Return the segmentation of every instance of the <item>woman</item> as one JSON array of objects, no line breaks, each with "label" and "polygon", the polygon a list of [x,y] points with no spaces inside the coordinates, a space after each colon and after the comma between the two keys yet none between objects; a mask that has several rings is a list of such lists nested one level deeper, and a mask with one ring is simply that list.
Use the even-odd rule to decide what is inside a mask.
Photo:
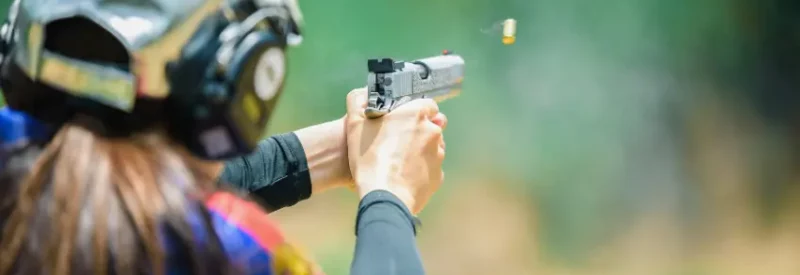
[{"label": "woman", "polygon": [[[5,178],[1,188],[3,201],[0,217],[3,233],[0,243],[0,274],[310,274],[314,268],[284,241],[278,229],[256,205],[220,188],[216,183],[221,164],[208,156],[220,149],[202,151],[175,132],[195,121],[183,120],[185,113],[175,114],[174,108],[183,92],[172,85],[167,98],[146,97],[147,92],[138,91],[132,111],[122,112],[109,101],[90,96],[69,78],[61,79],[64,83],[48,83],[41,81],[23,64],[13,62],[3,66],[4,91],[12,107],[29,113],[59,129],[30,166],[20,165],[29,170]],[[347,136],[349,165],[361,200],[357,222],[358,239],[352,274],[422,274],[422,268],[414,242],[414,214],[420,211],[442,180],[441,167],[444,151],[441,132],[447,121],[432,101],[422,100],[410,103],[381,119],[367,121],[363,116],[363,89],[348,95]],[[66,20],[49,23],[43,48],[48,51],[95,64],[124,64],[129,53],[109,31],[85,20]],[[10,168],[33,157],[16,155],[3,170]],[[9,58],[15,61],[30,57],[31,51],[22,51],[29,56],[19,57],[11,50]],[[23,13],[36,8],[28,1],[21,4]],[[17,41],[16,46],[29,44]]]}]

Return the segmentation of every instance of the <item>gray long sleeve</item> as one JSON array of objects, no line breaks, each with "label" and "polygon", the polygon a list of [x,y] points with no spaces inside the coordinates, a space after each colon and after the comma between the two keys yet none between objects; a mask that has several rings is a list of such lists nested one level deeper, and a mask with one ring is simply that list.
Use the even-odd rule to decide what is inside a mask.
[{"label": "gray long sleeve", "polygon": [[[384,274],[389,275],[421,275],[425,273],[415,240],[417,221],[402,202],[390,192],[379,190],[368,193],[360,202],[356,223],[356,231],[357,239],[355,253],[351,268],[351,274],[358,275]],[[307,160],[301,143],[294,133],[289,133],[271,137],[261,142],[256,152],[244,157],[240,157],[226,162],[221,180],[240,190],[251,192],[268,210],[273,211],[295,204],[310,197],[311,193],[311,184]]]},{"label": "gray long sleeve", "polygon": [[307,160],[301,143],[294,133],[286,133],[270,137],[260,142],[256,151],[246,156],[235,158],[226,162],[221,178],[222,183],[230,185],[238,190],[247,191],[270,211],[275,211],[287,206],[291,206],[311,196],[311,182]]},{"label": "gray long sleeve", "polygon": [[377,190],[369,193],[360,201],[356,225],[356,232],[357,238],[354,258],[351,267],[351,275],[420,275],[425,274],[423,265],[415,240],[417,221],[402,202],[392,193],[382,190]]}]

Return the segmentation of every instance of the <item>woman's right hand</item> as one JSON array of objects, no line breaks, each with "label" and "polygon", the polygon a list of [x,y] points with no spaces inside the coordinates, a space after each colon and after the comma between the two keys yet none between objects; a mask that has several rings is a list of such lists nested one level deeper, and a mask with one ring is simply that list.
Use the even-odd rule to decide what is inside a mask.
[{"label": "woman's right hand", "polygon": [[375,119],[367,119],[364,114],[367,100],[367,92],[365,88],[352,90],[347,97],[346,131],[349,163],[356,188],[361,198],[370,192],[376,190],[387,190],[402,200],[413,214],[419,213],[432,195],[439,187],[443,180],[442,162],[445,156],[445,147],[442,133],[447,123],[446,117],[439,111],[438,106],[432,99],[419,99],[404,104],[383,117]]}]

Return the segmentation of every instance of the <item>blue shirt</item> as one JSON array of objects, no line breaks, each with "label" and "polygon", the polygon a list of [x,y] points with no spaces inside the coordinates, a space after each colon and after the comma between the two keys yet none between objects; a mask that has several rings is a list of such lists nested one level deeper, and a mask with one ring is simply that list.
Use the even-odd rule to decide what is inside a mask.
[{"label": "blue shirt", "polygon": [[11,153],[33,142],[42,141],[46,140],[48,137],[47,127],[43,124],[34,119],[25,113],[13,110],[7,107],[2,107],[0,110],[0,170],[4,167],[7,159]]}]

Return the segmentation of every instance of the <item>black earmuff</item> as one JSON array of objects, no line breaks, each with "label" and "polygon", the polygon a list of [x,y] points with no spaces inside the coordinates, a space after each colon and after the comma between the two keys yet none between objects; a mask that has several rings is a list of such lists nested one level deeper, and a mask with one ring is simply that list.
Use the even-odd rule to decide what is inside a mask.
[{"label": "black earmuff", "polygon": [[168,109],[173,137],[183,141],[194,154],[207,159],[223,159],[252,152],[265,132],[268,120],[281,91],[285,75],[285,50],[287,43],[286,29],[278,19],[258,9],[251,11],[234,10],[232,14],[248,14],[240,20],[232,19],[222,11],[206,18],[182,50],[180,58],[167,66],[167,74],[170,85],[170,93]]}]

